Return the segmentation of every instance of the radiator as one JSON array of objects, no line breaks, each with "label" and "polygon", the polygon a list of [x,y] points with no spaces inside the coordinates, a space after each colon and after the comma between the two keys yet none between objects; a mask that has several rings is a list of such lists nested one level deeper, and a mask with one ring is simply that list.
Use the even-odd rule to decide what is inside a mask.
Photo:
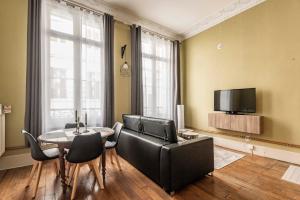
[{"label": "radiator", "polygon": [[5,114],[1,114],[0,112],[0,157],[4,154],[5,150]]}]

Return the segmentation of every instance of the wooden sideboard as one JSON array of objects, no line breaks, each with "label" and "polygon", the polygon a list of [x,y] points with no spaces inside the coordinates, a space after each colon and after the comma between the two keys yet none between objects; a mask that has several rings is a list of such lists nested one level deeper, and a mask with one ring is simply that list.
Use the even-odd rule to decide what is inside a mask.
[{"label": "wooden sideboard", "polygon": [[210,127],[241,132],[256,134],[261,134],[263,130],[262,128],[263,116],[251,115],[233,115],[221,113],[209,113],[208,116],[208,123]]}]

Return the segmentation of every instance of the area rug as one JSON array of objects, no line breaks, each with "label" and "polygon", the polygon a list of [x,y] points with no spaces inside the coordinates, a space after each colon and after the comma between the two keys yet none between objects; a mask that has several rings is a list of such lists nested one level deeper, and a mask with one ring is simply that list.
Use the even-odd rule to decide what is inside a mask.
[{"label": "area rug", "polygon": [[246,155],[238,153],[223,149],[219,147],[215,147],[214,150],[214,157],[215,169],[220,169],[240,159],[244,157]]},{"label": "area rug", "polygon": [[299,184],[300,186],[300,167],[292,165],[290,165],[288,169],[287,169],[285,173],[282,177],[281,179],[283,180],[297,184]]}]

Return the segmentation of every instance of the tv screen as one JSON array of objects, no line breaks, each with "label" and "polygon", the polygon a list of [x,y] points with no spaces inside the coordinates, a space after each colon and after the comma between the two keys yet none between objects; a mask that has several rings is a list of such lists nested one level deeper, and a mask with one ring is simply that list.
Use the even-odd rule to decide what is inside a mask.
[{"label": "tv screen", "polygon": [[222,111],[235,114],[239,112],[244,113],[255,113],[256,111],[256,89],[254,88],[246,88],[244,89],[238,89],[222,90],[218,90],[214,91],[214,110],[217,111]]}]

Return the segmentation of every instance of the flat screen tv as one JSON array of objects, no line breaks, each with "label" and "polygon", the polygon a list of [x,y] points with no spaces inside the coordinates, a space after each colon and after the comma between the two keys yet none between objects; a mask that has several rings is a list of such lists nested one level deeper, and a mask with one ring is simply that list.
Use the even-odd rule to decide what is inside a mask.
[{"label": "flat screen tv", "polygon": [[238,89],[222,90],[218,90],[214,91],[214,110],[217,111],[221,111],[225,112],[229,114],[248,113],[255,113],[256,111],[256,89],[254,88],[245,88],[243,89]]}]

